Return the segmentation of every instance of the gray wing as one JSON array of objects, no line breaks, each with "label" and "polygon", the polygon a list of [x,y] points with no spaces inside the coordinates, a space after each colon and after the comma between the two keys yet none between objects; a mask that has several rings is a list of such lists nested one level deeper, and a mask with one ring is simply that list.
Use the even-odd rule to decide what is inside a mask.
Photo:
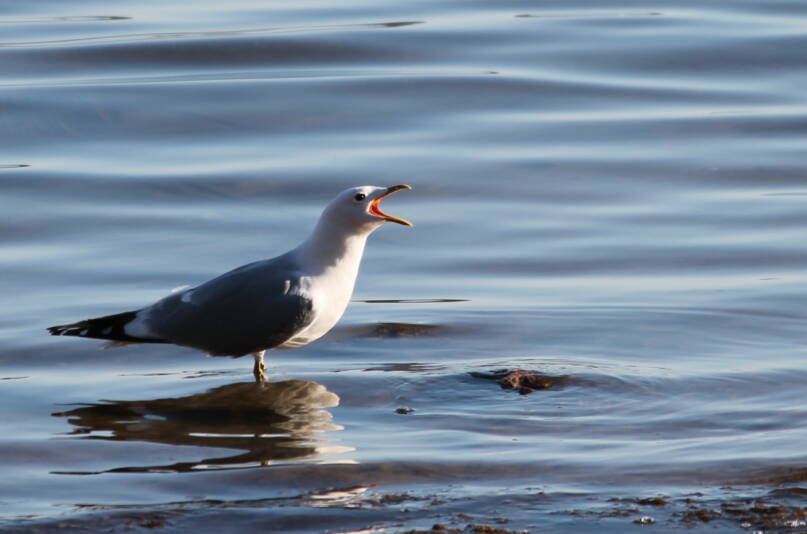
[{"label": "gray wing", "polygon": [[240,267],[194,288],[166,297],[148,309],[145,320],[150,330],[166,341],[203,350],[212,355],[238,356],[274,347],[281,344],[310,324],[313,319],[312,301],[299,292],[300,275],[288,259],[283,256],[276,258],[257,262]]}]

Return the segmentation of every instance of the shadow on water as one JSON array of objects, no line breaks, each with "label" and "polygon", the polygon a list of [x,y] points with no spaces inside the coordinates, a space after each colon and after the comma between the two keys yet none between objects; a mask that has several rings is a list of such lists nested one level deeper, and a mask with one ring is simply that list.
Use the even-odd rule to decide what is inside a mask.
[{"label": "shadow on water", "polygon": [[265,384],[249,382],[230,384],[186,397],[128,401],[106,401],[52,414],[57,417],[66,417],[76,428],[67,435],[83,439],[148,442],[163,444],[241,450],[242,454],[175,463],[169,465],[127,466],[94,472],[85,471],[53,472],[57,474],[95,474],[115,472],[188,472],[200,470],[226,469],[265,466],[281,461],[311,459],[327,453],[341,452],[347,448],[318,446],[316,435],[323,432],[342,429],[331,422],[332,416],[325,408],[338,406],[340,398],[316,382],[301,380],[289,380]]},{"label": "shadow on water", "polygon": [[449,303],[470,302],[470,299],[458,298],[421,298],[419,299],[354,299],[353,302],[359,302],[373,304],[420,304],[443,303]]}]

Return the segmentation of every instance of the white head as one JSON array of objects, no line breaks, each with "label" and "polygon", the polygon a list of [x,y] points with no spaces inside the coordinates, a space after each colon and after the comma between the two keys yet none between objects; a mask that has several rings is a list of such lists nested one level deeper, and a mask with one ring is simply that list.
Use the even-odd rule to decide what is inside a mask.
[{"label": "white head", "polygon": [[323,212],[320,222],[330,225],[336,225],[348,228],[355,233],[368,233],[387,222],[393,222],[407,226],[413,225],[407,220],[389,215],[380,210],[380,201],[395,192],[404,189],[412,189],[409,185],[401,184],[385,188],[374,186],[361,186],[348,189],[340,193],[334,200],[329,203]]}]

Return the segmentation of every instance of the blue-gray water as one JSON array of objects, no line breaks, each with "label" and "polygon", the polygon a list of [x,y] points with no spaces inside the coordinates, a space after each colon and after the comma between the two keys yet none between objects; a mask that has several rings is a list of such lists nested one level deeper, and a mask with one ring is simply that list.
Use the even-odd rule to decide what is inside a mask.
[{"label": "blue-gray water", "polygon": [[[644,529],[775,530],[799,518],[733,513],[728,506],[803,506],[807,474],[807,310],[807,3],[795,1],[505,2],[185,2],[4,2],[0,20],[0,290],[0,421],[0,528],[12,532],[90,530],[369,532],[479,525],[547,532],[625,532]],[[214,359],[184,348],[155,345],[99,351],[100,342],[47,336],[46,326],[137,308],[184,284],[196,284],[235,266],[285,251],[306,237],[324,203],[346,186],[399,183],[415,187],[384,202],[387,211],[414,221],[414,229],[389,224],[371,237],[352,304],[337,329],[308,347],[269,355],[270,388],[251,385],[251,360]],[[568,385],[522,396],[469,373],[516,367],[572,377]],[[659,495],[666,504],[636,501]],[[652,527],[632,522],[651,515]]]}]

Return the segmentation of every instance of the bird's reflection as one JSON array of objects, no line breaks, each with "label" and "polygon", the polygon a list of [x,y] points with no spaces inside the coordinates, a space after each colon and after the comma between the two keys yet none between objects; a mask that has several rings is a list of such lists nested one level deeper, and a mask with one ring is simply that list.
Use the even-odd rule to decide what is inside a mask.
[{"label": "bird's reflection", "polygon": [[[250,467],[291,460],[311,459],[327,453],[343,452],[351,448],[318,445],[317,433],[342,429],[331,422],[331,414],[323,408],[338,406],[339,397],[316,382],[300,380],[288,380],[264,384],[249,382],[226,385],[201,393],[184,397],[137,401],[105,401],[52,415],[67,418],[69,423],[77,427],[70,435],[84,438],[118,441],[140,441],[165,444],[241,450],[245,452],[236,455],[163,465],[119,467],[100,472],[183,472],[199,470]],[[80,474],[92,474],[98,472],[80,472]]]}]

